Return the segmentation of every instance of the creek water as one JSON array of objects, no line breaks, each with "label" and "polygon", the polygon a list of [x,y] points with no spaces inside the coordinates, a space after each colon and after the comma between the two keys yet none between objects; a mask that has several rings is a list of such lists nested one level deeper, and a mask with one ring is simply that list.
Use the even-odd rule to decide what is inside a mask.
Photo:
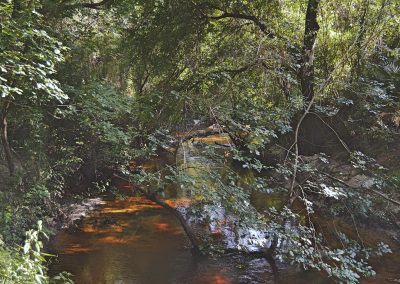
[{"label": "creek water", "polygon": [[[235,253],[216,258],[199,259],[192,256],[189,242],[178,221],[161,207],[141,197],[132,196],[119,200],[105,197],[105,203],[84,219],[79,229],[60,231],[52,241],[50,251],[59,257],[50,267],[50,275],[65,271],[72,273],[74,282],[78,284],[132,284],[185,283],[214,283],[218,284],[237,283],[334,283],[331,279],[320,273],[314,272],[304,272],[297,267],[282,263],[272,264],[263,258]],[[361,282],[367,283],[393,283],[400,278],[399,265],[399,252],[374,262],[378,272],[376,277]],[[180,196],[178,189],[170,189],[166,201],[172,206],[185,206],[191,201],[185,196]],[[253,199],[254,206],[273,205],[280,201],[279,197],[262,194],[254,194]],[[169,156],[155,159],[145,166],[158,169],[172,162]],[[194,149],[180,154],[180,159],[199,162]],[[216,136],[201,141],[208,143],[218,142],[226,143],[225,138]],[[121,182],[119,186],[120,190],[126,192],[131,190],[131,185]]]}]

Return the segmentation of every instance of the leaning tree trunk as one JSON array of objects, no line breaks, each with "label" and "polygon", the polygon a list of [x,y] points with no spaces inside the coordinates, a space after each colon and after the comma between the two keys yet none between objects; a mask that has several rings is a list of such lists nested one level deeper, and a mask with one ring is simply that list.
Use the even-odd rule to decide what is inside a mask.
[{"label": "leaning tree trunk", "polygon": [[3,147],[6,160],[8,165],[10,176],[13,176],[15,172],[15,165],[12,156],[11,148],[8,139],[8,132],[7,115],[9,110],[10,104],[10,102],[6,102],[4,105],[3,110],[1,117],[1,139]]},{"label": "leaning tree trunk", "polygon": [[[188,238],[192,245],[192,252],[194,256],[202,256],[204,255],[200,248],[200,243],[197,237],[196,236],[188,223],[182,215],[176,208],[172,207],[161,199],[157,198],[156,193],[149,193],[145,190],[139,186],[135,188],[144,196],[149,200],[159,205],[165,209],[175,217],[180,223]],[[116,177],[121,178],[120,176],[116,175],[115,174]]]},{"label": "leaning tree trunk", "polygon": [[303,97],[305,103],[309,103],[314,95],[315,76],[314,73],[314,49],[319,28],[317,20],[317,13],[318,7],[320,0],[309,0],[308,2],[306,15],[304,37],[303,43],[302,56],[300,62],[300,77],[301,89]]},{"label": "leaning tree trunk", "polygon": [[200,243],[198,239],[192,230],[190,226],[180,212],[163,201],[157,198],[156,196],[146,194],[146,198],[154,202],[162,207],[172,214],[180,223],[188,238],[192,245],[192,253],[196,256],[201,256],[204,254],[203,253],[200,248]]}]

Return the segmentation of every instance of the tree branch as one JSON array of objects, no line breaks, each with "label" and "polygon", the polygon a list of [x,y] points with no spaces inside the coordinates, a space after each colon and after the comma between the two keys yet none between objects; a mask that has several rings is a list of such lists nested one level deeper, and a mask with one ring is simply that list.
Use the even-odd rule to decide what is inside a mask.
[{"label": "tree branch", "polygon": [[[248,20],[254,23],[264,34],[270,38],[275,38],[276,36],[274,32],[267,27],[266,23],[262,20],[253,15],[238,13],[227,12],[223,11],[222,15],[216,16],[210,16],[206,15],[206,19],[207,18],[211,20],[218,20],[226,18],[230,18]],[[216,7],[212,7],[215,9],[222,11],[222,10]]]}]

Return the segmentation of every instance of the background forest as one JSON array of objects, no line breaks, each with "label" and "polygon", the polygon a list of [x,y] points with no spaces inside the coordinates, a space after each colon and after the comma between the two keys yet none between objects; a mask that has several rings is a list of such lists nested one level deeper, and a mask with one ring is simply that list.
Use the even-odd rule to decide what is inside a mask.
[{"label": "background forest", "polygon": [[[365,245],[360,238],[353,238],[344,230],[325,235],[314,225],[316,218],[340,218],[349,223],[354,236],[358,227],[373,227],[377,232],[399,242],[400,210],[400,3],[395,0],[273,0],[266,1],[212,0],[107,0],[86,2],[73,0],[1,0],[0,5],[0,122],[2,148],[0,154],[0,277],[1,283],[70,282],[64,274],[52,279],[48,276],[42,242],[63,222],[62,210],[65,205],[88,196],[96,196],[108,188],[108,181],[117,174],[138,185],[158,184],[156,192],[140,185],[137,193],[160,202],[166,183],[178,183],[191,190],[194,197],[193,214],[205,214],[204,206],[222,206],[237,219],[242,228],[258,227],[268,230],[273,241],[265,256],[299,265],[305,269],[320,270],[340,282],[353,283],[375,274],[367,258],[391,252],[389,245],[382,242]],[[213,172],[204,173],[208,178],[221,183],[219,190],[197,182],[178,165],[170,166],[167,180],[144,169],[131,171],[130,162],[147,160],[163,151],[178,148],[187,138],[183,133],[212,125],[212,131],[226,134],[231,139],[225,156],[212,152],[213,159],[230,159],[240,168],[254,172],[255,179],[245,185],[234,170],[223,176]],[[262,212],[248,202],[253,191],[277,193],[283,195],[281,205]],[[209,254],[213,249],[202,245],[202,240],[191,239],[196,253]]]}]

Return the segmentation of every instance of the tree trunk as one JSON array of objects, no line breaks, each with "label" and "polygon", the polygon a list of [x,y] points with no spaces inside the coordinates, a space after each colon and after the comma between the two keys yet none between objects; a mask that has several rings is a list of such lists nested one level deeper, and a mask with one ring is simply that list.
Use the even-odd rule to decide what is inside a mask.
[{"label": "tree trunk", "polygon": [[180,212],[178,211],[174,208],[170,206],[166,203],[155,197],[153,197],[148,199],[156,203],[164,208],[177,218],[185,232],[190,241],[192,245],[192,253],[197,256],[202,256],[203,254],[199,246],[199,241],[195,234],[193,232],[191,228]]},{"label": "tree trunk", "polygon": [[301,89],[303,97],[305,103],[309,103],[314,95],[314,49],[318,31],[319,27],[317,20],[317,13],[318,7],[320,0],[309,0],[308,2],[306,15],[304,37],[302,55],[300,62],[300,77]]},{"label": "tree trunk", "polygon": [[3,110],[1,118],[1,139],[3,146],[5,157],[8,165],[10,176],[13,176],[15,172],[15,165],[12,156],[11,148],[9,144],[8,138],[7,117],[8,111],[10,106],[10,102],[6,102],[3,108]]}]

